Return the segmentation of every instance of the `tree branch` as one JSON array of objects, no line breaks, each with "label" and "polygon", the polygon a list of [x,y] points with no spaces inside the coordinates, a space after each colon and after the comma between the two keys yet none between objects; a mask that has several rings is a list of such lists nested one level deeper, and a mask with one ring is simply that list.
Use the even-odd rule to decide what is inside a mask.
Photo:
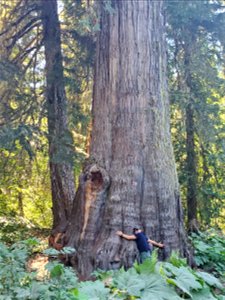
[{"label": "tree branch", "polygon": [[[19,53],[12,59],[12,62],[18,62],[20,59],[23,60],[24,54],[26,52],[27,52],[34,42],[38,40],[38,38],[36,35],[26,46],[22,48],[21,46]],[[30,52],[29,50],[28,54]]]},{"label": "tree branch", "polygon": [[[13,27],[18,26],[23,20],[24,19],[33,11],[36,11],[37,7],[38,6],[34,6],[32,9],[28,10],[25,14],[20,17],[14,22],[7,27],[5,31],[1,32],[0,31],[0,36],[4,35],[5,34],[11,30],[12,28]],[[11,12],[11,16],[13,13],[14,12]],[[40,20],[40,17],[39,18]]]},{"label": "tree branch", "polygon": [[24,71],[25,74],[28,68],[29,68],[32,63],[34,59],[37,54],[38,50],[39,51],[43,44],[43,38],[37,46],[36,45],[36,50],[33,54],[27,65],[25,67],[23,71]]},{"label": "tree branch", "polygon": [[7,46],[7,50],[11,49],[19,39],[25,35],[29,32],[34,28],[40,25],[41,25],[41,23],[36,21],[38,21],[41,20],[38,17],[33,19],[25,25],[22,29],[13,36],[7,39],[7,40],[11,40],[12,38],[12,42]]}]

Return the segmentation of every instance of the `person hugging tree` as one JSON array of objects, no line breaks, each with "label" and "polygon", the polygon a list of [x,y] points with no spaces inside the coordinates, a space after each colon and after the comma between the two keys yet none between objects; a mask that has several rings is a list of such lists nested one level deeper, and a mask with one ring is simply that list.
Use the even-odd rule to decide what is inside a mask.
[{"label": "person hugging tree", "polygon": [[155,241],[147,238],[147,237],[144,232],[140,229],[136,227],[134,228],[133,229],[133,234],[131,235],[124,234],[122,231],[117,231],[116,234],[121,237],[127,240],[135,240],[140,255],[140,259],[141,263],[146,259],[150,257],[152,248],[151,245],[156,246],[160,248],[164,248],[164,244],[160,243],[158,243]]}]

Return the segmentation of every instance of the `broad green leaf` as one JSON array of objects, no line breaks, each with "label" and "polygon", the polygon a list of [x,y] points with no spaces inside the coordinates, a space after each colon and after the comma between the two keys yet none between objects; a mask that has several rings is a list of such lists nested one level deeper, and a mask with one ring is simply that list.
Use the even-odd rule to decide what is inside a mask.
[{"label": "broad green leaf", "polygon": [[208,245],[204,242],[200,240],[201,241],[197,241],[195,244],[195,248],[202,252],[206,252],[209,248],[209,245]]},{"label": "broad green leaf", "polygon": [[73,268],[69,267],[64,267],[64,271],[63,275],[60,279],[60,282],[64,285],[66,285],[68,289],[74,288],[77,284],[78,279],[77,278],[76,274]]},{"label": "broad green leaf", "polygon": [[42,295],[46,295],[44,294],[48,291],[49,285],[47,282],[43,283],[39,282],[35,282],[35,281],[31,283],[30,290],[31,299],[33,300],[40,299],[41,294]]},{"label": "broad green leaf", "polygon": [[190,268],[181,266],[183,267],[178,268],[174,266],[169,263],[165,263],[163,266],[166,271],[165,273],[168,277],[167,282],[176,286],[185,293],[189,295],[190,297],[190,291],[193,289],[200,289],[203,287],[202,286],[197,279],[192,273],[189,269]]},{"label": "broad green leaf", "polygon": [[195,256],[194,260],[195,258],[195,261],[196,265],[197,263],[197,266],[201,266],[202,265],[208,261],[208,258],[203,257],[199,255],[200,256]]},{"label": "broad green leaf", "polygon": [[18,287],[14,289],[14,291],[16,294],[16,299],[29,299],[30,293],[29,289],[25,288],[20,288]]},{"label": "broad green leaf", "polygon": [[175,279],[173,279],[177,286],[178,287],[183,291],[188,294],[193,289],[195,290],[203,288],[202,287],[202,285],[198,282],[196,277],[190,272],[188,268],[184,267],[180,267],[177,271],[175,275]]},{"label": "broad green leaf", "polygon": [[141,294],[141,300],[148,300],[152,299],[157,300],[176,300],[181,299],[176,293],[173,288],[166,284],[162,277],[160,275],[156,274],[152,274],[148,276],[146,275],[140,275],[140,276],[143,281],[145,285],[143,290]]},{"label": "broad green leaf", "polygon": [[196,275],[204,280],[208,285],[216,287],[219,289],[223,289],[223,286],[219,280],[219,279],[212,275],[208,273],[204,272],[196,272]]},{"label": "broad green leaf", "polygon": [[165,272],[165,274],[169,277],[174,275],[178,272],[178,268],[170,263],[166,262],[163,264],[163,268]]},{"label": "broad green leaf", "polygon": [[5,256],[8,254],[9,254],[9,250],[8,249],[4,244],[0,242],[0,257]]},{"label": "broad green leaf", "polygon": [[50,272],[50,274],[51,278],[58,277],[59,277],[64,273],[63,266],[61,265],[56,265]]},{"label": "broad green leaf", "polygon": [[125,290],[129,295],[138,296],[142,295],[141,294],[141,290],[143,290],[145,285],[139,274],[138,274],[134,268],[132,268],[127,271],[122,271],[120,270],[114,278],[113,280],[114,284],[117,288],[121,290]]},{"label": "broad green leaf", "polygon": [[83,294],[81,294],[83,293],[79,291],[78,288],[73,289],[71,291],[72,295],[74,295],[76,300],[89,300],[87,295]]},{"label": "broad green leaf", "polygon": [[214,300],[218,299],[214,297],[210,291],[211,290],[207,287],[199,291],[192,292],[191,295],[193,300]]},{"label": "broad green leaf", "polygon": [[61,252],[53,248],[50,248],[45,250],[44,249],[43,254],[50,256],[58,256],[60,253]]},{"label": "broad green leaf", "polygon": [[75,248],[69,247],[64,247],[60,252],[60,253],[65,254],[71,254],[76,252]]},{"label": "broad green leaf", "polygon": [[[79,289],[79,295],[87,296],[88,298],[86,299],[97,300],[108,300],[109,298],[109,292],[110,290],[104,286],[104,284],[100,281],[98,280],[93,282],[91,281],[82,282],[79,286],[78,291]],[[80,300],[80,296],[77,298]],[[81,299],[83,300],[85,298]]]},{"label": "broad green leaf", "polygon": [[109,270],[107,271],[99,269],[95,270],[93,273],[92,271],[92,275],[96,277],[98,279],[104,280],[108,278],[113,276],[114,273],[113,270]]},{"label": "broad green leaf", "polygon": [[188,289],[182,284],[175,279],[171,278],[168,278],[167,281],[167,283],[177,287],[183,292],[189,296],[190,297],[191,297],[191,293],[190,293],[189,289]]},{"label": "broad green leaf", "polygon": [[62,264],[56,263],[50,263],[52,262],[48,263],[45,267],[45,269],[49,271],[50,273],[50,277],[52,278],[62,276],[60,275],[64,274],[64,266]]}]

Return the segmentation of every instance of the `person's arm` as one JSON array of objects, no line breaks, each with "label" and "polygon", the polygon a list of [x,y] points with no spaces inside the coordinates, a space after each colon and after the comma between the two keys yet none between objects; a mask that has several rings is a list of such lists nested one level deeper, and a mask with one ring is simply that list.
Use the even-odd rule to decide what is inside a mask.
[{"label": "person's arm", "polygon": [[136,236],[134,235],[129,235],[125,234],[121,231],[117,231],[116,234],[123,238],[124,238],[128,240],[136,240]]},{"label": "person's arm", "polygon": [[148,242],[155,246],[156,246],[160,248],[164,248],[164,244],[160,243],[157,243],[156,241],[149,239],[148,238]]}]

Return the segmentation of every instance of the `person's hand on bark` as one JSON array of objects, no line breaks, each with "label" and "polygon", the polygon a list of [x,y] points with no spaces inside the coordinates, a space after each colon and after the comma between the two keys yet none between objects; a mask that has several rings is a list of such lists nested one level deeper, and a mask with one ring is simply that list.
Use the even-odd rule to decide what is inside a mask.
[{"label": "person's hand on bark", "polygon": [[123,233],[122,231],[117,231],[116,234],[121,237],[122,237]]}]

